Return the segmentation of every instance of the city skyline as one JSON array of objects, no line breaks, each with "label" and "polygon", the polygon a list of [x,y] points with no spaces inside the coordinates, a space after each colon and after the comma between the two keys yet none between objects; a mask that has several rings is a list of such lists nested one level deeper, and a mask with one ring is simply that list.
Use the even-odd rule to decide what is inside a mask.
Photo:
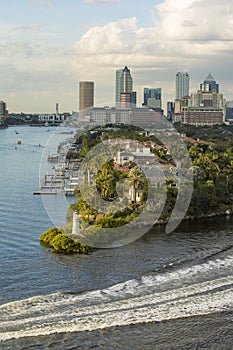
[{"label": "city skyline", "polygon": [[7,102],[9,112],[44,113],[53,113],[56,102],[59,102],[61,112],[66,111],[78,110],[78,81],[95,81],[95,105],[115,104],[115,71],[127,65],[130,69],[134,79],[134,89],[138,95],[138,107],[143,101],[143,87],[161,87],[163,94],[162,99],[165,110],[167,100],[175,100],[175,76],[178,71],[187,71],[190,76],[190,93],[196,91],[210,71],[221,86],[221,91],[227,100],[233,100],[233,75],[231,71],[231,61],[233,45],[233,36],[231,28],[233,17],[233,3],[229,0],[224,0],[220,3],[216,0],[209,3],[202,0],[176,1],[169,0],[157,1],[146,0],[142,3],[131,0],[69,0],[65,2],[60,0],[24,0],[20,1],[12,0],[10,4],[5,1],[2,5],[1,31],[0,38],[1,53],[0,70],[0,99]]}]

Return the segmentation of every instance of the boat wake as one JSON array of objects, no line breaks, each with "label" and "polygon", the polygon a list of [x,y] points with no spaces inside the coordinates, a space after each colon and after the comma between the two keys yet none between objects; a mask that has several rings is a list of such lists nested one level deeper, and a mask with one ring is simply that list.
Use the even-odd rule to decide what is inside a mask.
[{"label": "boat wake", "polygon": [[233,277],[231,273],[233,257],[228,256],[223,258],[219,258],[188,267],[179,267],[169,271],[152,275],[143,276],[139,279],[133,279],[102,290],[82,292],[78,294],[72,293],[58,293],[42,296],[38,296],[23,300],[9,303],[0,306],[0,312],[1,332],[0,341],[31,336],[47,335],[54,333],[66,332],[89,331],[111,327],[142,323],[155,322],[212,313],[218,311],[231,310],[233,306]]}]

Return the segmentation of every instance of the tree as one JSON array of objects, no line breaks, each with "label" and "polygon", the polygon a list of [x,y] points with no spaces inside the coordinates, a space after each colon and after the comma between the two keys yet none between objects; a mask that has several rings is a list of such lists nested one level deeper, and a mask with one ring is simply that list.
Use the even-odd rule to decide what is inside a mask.
[{"label": "tree", "polygon": [[138,167],[133,167],[129,172],[129,173],[128,177],[132,185],[133,194],[134,202],[136,205],[136,201],[137,191],[138,189],[142,189],[145,182],[145,178],[143,173],[142,172]]}]

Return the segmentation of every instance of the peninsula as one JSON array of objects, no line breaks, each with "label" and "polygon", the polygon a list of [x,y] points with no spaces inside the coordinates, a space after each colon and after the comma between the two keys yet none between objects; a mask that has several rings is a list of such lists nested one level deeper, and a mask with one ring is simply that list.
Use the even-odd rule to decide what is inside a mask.
[{"label": "peninsula", "polygon": [[[147,199],[148,182],[145,176],[136,161],[141,154],[146,164],[157,162],[163,167],[166,177],[160,185],[162,191],[166,190],[166,201],[159,219],[157,223],[165,223],[170,216],[176,201],[178,192],[178,179],[176,169],[177,165],[174,161],[171,154],[165,145],[161,144],[156,135],[148,135],[139,128],[125,125],[108,125],[104,127],[98,127],[83,134],[75,136],[76,150],[72,149],[68,152],[67,157],[70,161],[79,161],[80,165],[90,150],[98,144],[114,144],[115,140],[125,140],[124,145],[127,150],[118,151],[116,156],[99,166],[93,163],[87,171],[89,178],[95,173],[95,186],[101,198],[108,203],[114,202],[122,193],[117,186],[123,180],[127,180],[129,185],[125,191],[127,200],[123,209],[107,212],[95,209],[85,199],[81,198],[81,194],[77,190],[77,203],[71,204],[67,215],[71,217],[74,211],[78,211],[81,231],[87,231],[91,235],[98,235],[99,228],[116,227],[122,226],[134,220],[141,212]],[[229,126],[197,127],[176,124],[176,128],[185,143],[192,161],[193,183],[193,190],[192,199],[184,219],[192,219],[217,215],[231,214],[233,210],[233,128]],[[82,238],[74,240],[58,229],[52,229],[41,235],[40,240],[51,247],[56,251],[63,252],[88,253],[91,249],[82,243]],[[158,205],[159,199],[157,197],[155,205]]]}]

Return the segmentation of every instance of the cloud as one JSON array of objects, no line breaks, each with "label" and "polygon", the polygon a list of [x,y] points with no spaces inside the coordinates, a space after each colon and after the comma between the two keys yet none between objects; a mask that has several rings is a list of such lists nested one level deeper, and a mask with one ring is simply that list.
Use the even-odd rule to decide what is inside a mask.
[{"label": "cloud", "polygon": [[43,6],[44,7],[49,8],[53,8],[54,6],[53,2],[49,0],[31,0],[31,2],[35,5]]},{"label": "cloud", "polygon": [[33,49],[30,43],[26,41],[22,41],[12,40],[10,41],[4,41],[0,42],[0,56],[5,57],[13,57],[13,59],[16,55],[27,56],[31,56],[33,52]]},{"label": "cloud", "polygon": [[181,0],[179,1],[167,0],[155,6],[155,12],[158,18],[155,23],[158,29],[159,36],[164,40],[172,40],[183,41],[187,40],[192,41],[233,41],[233,35],[232,29],[233,21],[233,5],[231,0],[218,1],[214,0],[210,2],[203,0]]},{"label": "cloud", "polygon": [[110,3],[118,3],[121,1],[119,0],[84,0],[85,3],[107,3],[105,4]]},{"label": "cloud", "polygon": [[15,27],[14,30],[27,30],[31,31],[31,30],[35,31],[33,30],[38,30],[42,28],[43,26],[44,28],[44,24],[38,23],[31,23],[33,24],[29,24]]},{"label": "cloud", "polygon": [[[115,53],[121,53],[123,49],[128,51],[132,49],[131,40],[134,36],[136,28],[136,19],[134,16],[133,18],[120,20],[116,22],[111,22],[104,26],[95,26],[90,28],[75,45],[76,48],[79,53],[90,54],[95,54],[99,52],[107,54],[108,53],[114,54]],[[133,39],[132,44],[135,44]]]},{"label": "cloud", "polygon": [[[75,44],[76,55],[73,60],[73,67],[81,79],[94,79],[99,86],[110,80],[114,86],[115,70],[125,65],[129,66],[134,77],[134,82],[137,88],[142,90],[144,84],[150,83],[152,87],[161,84],[168,94],[167,99],[174,98],[175,84],[171,85],[171,80],[175,79],[175,73],[180,70],[186,70],[190,72],[193,85],[193,91],[197,89],[202,79],[211,71],[217,76],[225,76],[230,85],[232,80],[226,72],[231,70],[230,59],[233,53],[233,5],[232,0],[213,0],[209,3],[205,0],[166,0],[154,6],[153,12],[154,24],[149,28],[139,27],[136,17],[122,19],[114,22],[110,22],[102,26],[94,26],[88,29],[84,35]],[[192,79],[192,72],[201,78]]]},{"label": "cloud", "polygon": [[[44,24],[34,23],[24,25],[16,24],[8,26],[1,24],[0,37],[0,54],[2,61],[7,63],[11,60],[13,66],[18,68],[18,71],[37,70],[45,73],[28,78],[32,83],[30,87],[33,91],[33,83],[40,81],[42,86],[47,84],[46,77],[55,84],[50,86],[56,91],[57,82],[52,81],[61,75],[66,84],[66,91],[70,90],[68,85],[72,80],[73,90],[77,89],[77,80],[94,80],[96,88],[96,104],[106,104],[114,99],[115,70],[126,65],[130,68],[134,81],[134,87],[138,94],[138,100],[140,105],[143,87],[162,87],[164,100],[174,99],[175,87],[175,75],[177,71],[188,70],[191,76],[191,91],[196,90],[204,77],[210,72],[215,76],[220,85],[222,92],[228,94],[227,98],[232,100],[233,78],[231,71],[233,51],[233,5],[232,0],[213,0],[209,2],[202,0],[164,0],[156,5],[151,5],[153,9],[148,9],[148,13],[152,13],[151,27],[140,27],[140,18],[132,17],[109,22],[102,25],[92,25],[70,48],[70,41],[65,41],[67,32],[58,32],[53,28],[46,32],[47,27],[40,30]],[[44,0],[29,0],[35,4],[51,8],[55,2]],[[113,3],[118,1],[98,0],[82,0],[87,3]],[[67,78],[62,75],[65,71],[70,74]],[[17,85],[16,79],[12,87]]]},{"label": "cloud", "polygon": [[233,23],[233,6],[231,0],[225,0],[221,2],[214,0],[210,3],[203,0],[179,0],[177,3],[172,0],[167,0],[155,6],[156,16],[155,25],[149,28],[138,28],[137,21],[135,17],[125,19],[109,23],[103,26],[93,26],[75,43],[75,47],[77,54],[77,62],[80,56],[83,62],[87,61],[96,64],[112,62],[113,65],[121,60],[123,56],[127,59],[131,59],[132,64],[144,66],[148,64],[155,66],[163,62],[165,65],[172,62],[183,61],[189,60],[190,63],[206,56],[220,55],[225,51],[232,51],[233,47],[233,33],[232,29]]}]

